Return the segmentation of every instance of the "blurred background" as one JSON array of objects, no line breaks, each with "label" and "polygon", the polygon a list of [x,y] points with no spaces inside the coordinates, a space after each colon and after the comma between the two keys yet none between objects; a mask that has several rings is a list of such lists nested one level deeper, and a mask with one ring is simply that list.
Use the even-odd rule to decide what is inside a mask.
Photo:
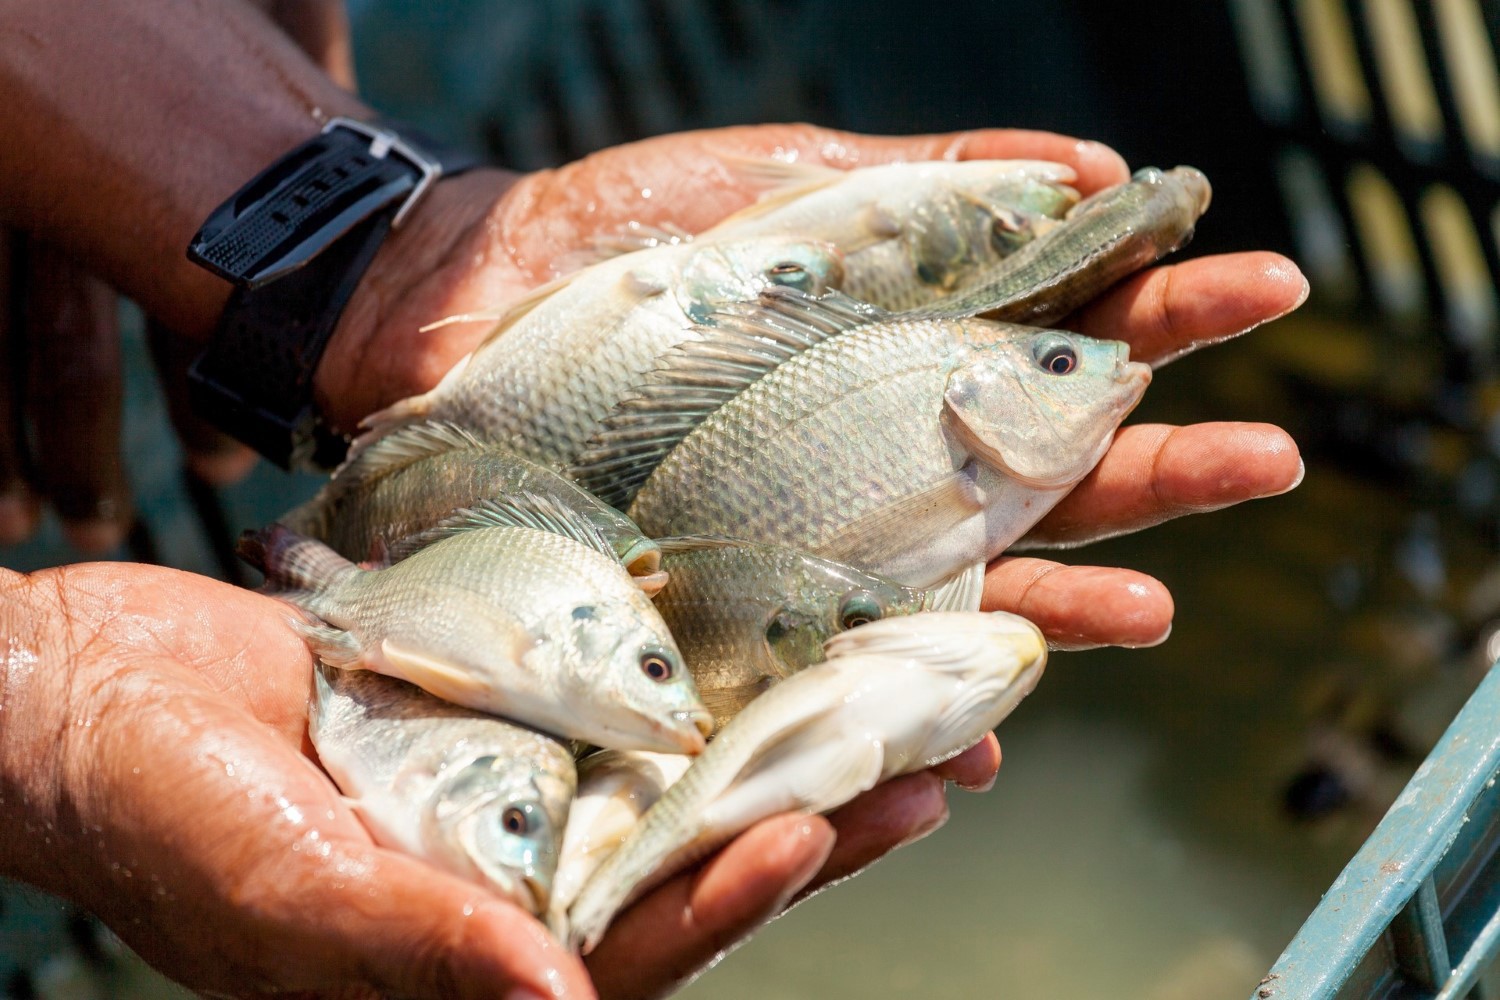
[{"label": "blurred background", "polygon": [[[647,134],[743,122],[802,120],[867,132],[941,131],[989,124],[1041,128],[1105,141],[1136,166],[1194,164],[1212,179],[1215,200],[1187,254],[1266,248],[1290,254],[1310,276],[1313,297],[1298,314],[1161,370],[1134,421],[1256,420],[1285,425],[1306,452],[1307,478],[1294,493],[1062,555],[1066,561],[1129,565],[1160,577],[1178,597],[1175,633],[1159,649],[1056,654],[1043,685],[1001,729],[1006,760],[993,793],[953,796],[949,826],[773,925],[683,995],[691,998],[1106,997],[1207,1000],[1246,996],[1371,829],[1499,651],[1500,385],[1495,384],[1500,164],[1499,4],[1490,0],[1161,0],[1147,5],[1055,0],[953,0],[938,7],[817,0],[350,0],[361,92],[380,110],[519,170],[544,167]],[[261,467],[237,487],[212,491],[184,473],[157,396],[139,317],[127,312],[127,451],[140,520],[120,555],[236,579],[229,540],[310,495],[317,482]],[[110,936],[57,903],[12,890],[0,915],[0,992],[11,997],[167,996],[170,989],[118,955]],[[34,543],[0,551],[0,564],[23,570],[75,559],[52,523]]]}]

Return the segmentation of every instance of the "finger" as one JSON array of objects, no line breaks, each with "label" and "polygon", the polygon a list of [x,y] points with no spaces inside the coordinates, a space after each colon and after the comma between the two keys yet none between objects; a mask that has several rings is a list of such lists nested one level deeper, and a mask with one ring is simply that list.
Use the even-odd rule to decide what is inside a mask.
[{"label": "finger", "polygon": [[933,773],[944,780],[951,781],[964,790],[978,792],[986,791],[993,786],[1001,761],[1001,748],[996,735],[990,731],[977,743],[962,753],[932,768]]},{"label": "finger", "polygon": [[621,914],[586,962],[601,996],[613,1000],[637,1000],[669,994],[785,907],[788,901],[819,871],[835,848],[833,827],[819,816],[781,815],[758,823],[732,842],[700,870],[677,875]]},{"label": "finger", "polygon": [[1132,345],[1132,359],[1160,365],[1192,351],[1244,333],[1296,309],[1307,298],[1309,283],[1294,263],[1278,254],[1267,252],[1248,252],[1204,257],[1154,268],[1135,274],[1058,325],[1097,337],[1125,340]]},{"label": "finger", "polygon": [[1090,474],[1031,530],[1018,548],[1041,546],[1075,546],[1147,528],[1182,515],[1214,511],[1249,500],[1284,494],[1300,484],[1305,469],[1296,444],[1282,429],[1269,424],[1224,422],[1177,426],[1153,424],[1131,425],[1118,431],[1108,452]]},{"label": "finger", "polygon": [[1169,635],[1174,608],[1171,596],[1163,584],[1149,576],[1131,570],[1088,566],[1068,566],[1044,560],[1024,557],[1001,557],[988,565],[981,610],[1005,610],[1029,619],[1043,631],[1052,649],[1082,649],[1105,645],[1136,647],[1157,645]]},{"label": "finger", "polygon": [[827,861],[808,885],[794,900],[794,904],[857,874],[891,851],[921,839],[940,828],[949,818],[943,780],[929,770],[898,777],[877,786],[829,814],[827,818],[837,832],[837,841]]},{"label": "finger", "polygon": [[122,362],[115,293],[54,247],[32,240],[27,248],[27,292],[25,334],[29,358],[25,413],[33,435],[34,468],[38,488],[63,519],[65,533],[73,545],[85,553],[103,553],[122,543],[130,520],[130,506],[121,450]]},{"label": "finger", "polygon": [[22,420],[17,393],[24,361],[14,324],[17,313],[15,296],[21,286],[13,280],[18,261],[13,249],[17,236],[0,227],[0,545],[16,544],[33,534],[39,517],[39,503],[26,481],[23,455]]},{"label": "finger", "polygon": [[191,408],[188,385],[188,371],[202,346],[168,331],[161,323],[148,319],[146,327],[147,340],[172,425],[182,445],[186,465],[202,481],[214,486],[228,485],[242,480],[254,467],[258,460],[256,453],[197,415]]}]

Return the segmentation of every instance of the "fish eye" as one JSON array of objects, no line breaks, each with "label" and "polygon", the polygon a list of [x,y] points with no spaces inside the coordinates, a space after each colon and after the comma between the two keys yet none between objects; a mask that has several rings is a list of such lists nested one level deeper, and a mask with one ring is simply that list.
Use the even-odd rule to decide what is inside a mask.
[{"label": "fish eye", "polygon": [[839,609],[840,627],[846,630],[880,620],[883,615],[883,608],[874,596],[865,591],[856,591],[845,597]]},{"label": "fish eye", "polygon": [[812,278],[806,268],[794,262],[783,262],[773,265],[767,272],[769,279],[772,283],[805,291],[810,291],[812,283]]},{"label": "fish eye", "polygon": [[530,822],[525,809],[518,806],[511,806],[504,810],[500,818],[501,825],[506,833],[516,836],[524,836],[530,830]]},{"label": "fish eye", "polygon": [[643,673],[655,682],[662,683],[672,679],[674,672],[672,665],[661,653],[650,652],[643,655],[640,664]]},{"label": "fish eye", "polygon": [[1041,369],[1049,374],[1061,376],[1069,374],[1077,368],[1078,362],[1077,352],[1072,343],[1066,338],[1054,335],[1037,339],[1033,349],[1034,358]]}]

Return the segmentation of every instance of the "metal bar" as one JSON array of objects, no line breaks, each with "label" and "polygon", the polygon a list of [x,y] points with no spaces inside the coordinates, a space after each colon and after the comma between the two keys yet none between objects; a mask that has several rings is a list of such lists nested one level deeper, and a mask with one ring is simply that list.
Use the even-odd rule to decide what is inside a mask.
[{"label": "metal bar", "polygon": [[1496,911],[1487,922],[1454,970],[1452,976],[1433,1000],[1458,1000],[1466,995],[1469,989],[1475,985],[1479,976],[1500,951],[1500,911]]},{"label": "metal bar", "polygon": [[1398,964],[1403,975],[1414,984],[1429,990],[1438,990],[1449,977],[1452,971],[1434,880],[1429,873],[1408,903],[1396,916],[1389,928]]}]

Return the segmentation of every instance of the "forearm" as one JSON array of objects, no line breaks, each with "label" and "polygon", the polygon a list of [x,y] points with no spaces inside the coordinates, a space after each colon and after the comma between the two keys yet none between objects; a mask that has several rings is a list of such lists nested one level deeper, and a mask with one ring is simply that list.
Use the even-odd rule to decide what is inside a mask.
[{"label": "forearm", "polygon": [[236,0],[95,0],[91,3],[17,0],[0,6],[0,98],[7,138],[0,146],[0,222],[28,231],[76,255],[174,329],[205,337],[222,307],[229,286],[186,261],[185,246],[208,213],[271,160],[316,132],[331,115],[368,116],[369,110],[327,77],[260,12]]}]

